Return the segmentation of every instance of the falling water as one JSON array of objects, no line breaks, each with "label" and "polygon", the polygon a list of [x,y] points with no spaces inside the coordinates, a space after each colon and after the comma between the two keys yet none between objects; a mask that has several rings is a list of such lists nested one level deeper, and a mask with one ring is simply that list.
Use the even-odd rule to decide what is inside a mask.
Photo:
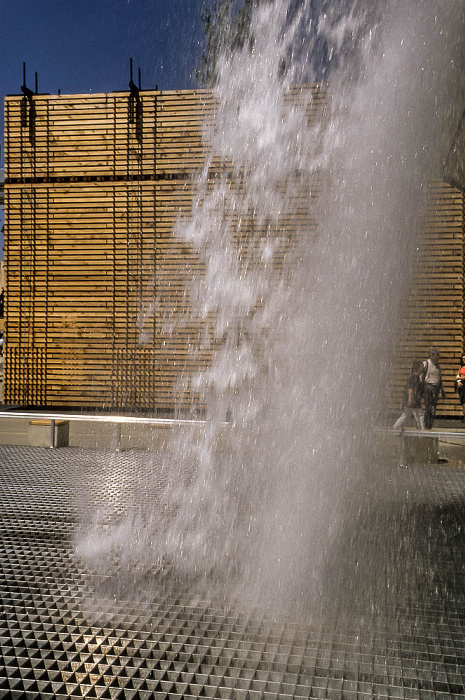
[{"label": "falling water", "polygon": [[[179,223],[175,234],[198,249],[206,274],[193,280],[188,291],[192,314],[203,320],[216,347],[212,366],[192,381],[206,403],[206,430],[202,439],[176,434],[172,447],[176,464],[194,455],[199,465],[194,476],[172,479],[167,494],[172,507],[169,521],[161,525],[159,513],[153,516],[153,534],[138,538],[137,557],[170,561],[181,575],[190,575],[269,605],[276,600],[300,602],[325,587],[325,569],[337,538],[360,508],[359,494],[371,463],[370,438],[382,407],[386,375],[395,345],[399,305],[405,292],[428,184],[441,170],[462,110],[463,33],[465,8],[462,0],[395,0],[342,2],[338,0],[264,1],[253,12],[249,40],[244,47],[220,56],[214,93],[219,105],[216,121],[206,136],[209,155],[197,182],[192,215]],[[228,177],[208,178],[217,162],[228,162]],[[227,419],[231,433],[225,448],[218,449],[218,436]],[[289,237],[285,229],[289,220],[296,235]],[[325,108],[319,108],[316,101],[324,94]],[[307,85],[300,93],[292,90],[296,84]]]}]

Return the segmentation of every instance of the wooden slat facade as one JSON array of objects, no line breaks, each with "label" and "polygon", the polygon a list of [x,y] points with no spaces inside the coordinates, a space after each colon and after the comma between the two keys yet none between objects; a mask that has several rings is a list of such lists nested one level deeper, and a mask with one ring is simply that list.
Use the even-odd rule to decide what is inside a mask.
[{"label": "wooden slat facade", "polygon": [[[184,317],[186,282],[199,272],[200,263],[190,245],[172,235],[178,216],[189,216],[195,194],[193,175],[203,167],[205,158],[204,131],[217,109],[210,91],[141,92],[137,103],[126,93],[62,96],[34,96],[34,112],[20,95],[5,99],[5,199],[6,333],[4,401],[17,405],[139,409],[173,409],[180,378],[208,365],[211,350],[197,347],[204,328],[199,320]],[[440,409],[448,414],[458,411],[451,380],[463,342],[464,309],[463,298],[463,193],[442,182],[433,184],[431,202],[418,262],[415,286],[405,309],[404,330],[395,369],[392,401],[398,402],[412,357],[423,358],[430,343],[440,346],[447,381],[448,400]],[[281,236],[290,239],[300,230],[315,229],[311,208],[317,191],[313,186],[310,197],[297,193],[291,211],[279,225]],[[310,121],[325,105],[324,91],[318,85],[294,89],[286,98],[288,104],[305,101]],[[212,158],[211,170],[226,173],[232,164]],[[187,406],[198,399],[188,391],[182,397]],[[241,182],[233,179],[229,185],[240,190]],[[252,217],[242,230],[256,226]]]},{"label": "wooden slat facade", "polygon": [[394,367],[393,393],[391,403],[393,407],[400,408],[407,378],[414,359],[426,360],[430,346],[439,348],[446,395],[446,400],[438,403],[438,415],[462,415],[454,387],[455,378],[461,354],[465,346],[464,329],[465,316],[464,297],[464,196],[462,191],[444,182],[436,181],[430,185],[428,206],[425,221],[414,264],[413,278],[409,294],[402,310],[401,329],[396,347],[397,351]]},{"label": "wooden slat facade", "polygon": [[73,406],[139,409],[171,409],[180,369],[196,368],[209,357],[191,358],[187,351],[190,329],[179,330],[175,318],[182,305],[184,293],[183,281],[198,263],[189,247],[171,236],[179,212],[189,215],[192,205],[191,175],[204,161],[202,131],[214,104],[209,92],[165,93],[141,91],[139,105],[125,92],[108,95],[34,96],[35,115],[19,96],[5,100],[5,143],[6,211],[5,244],[7,300],[4,397],[6,402],[45,406]]}]

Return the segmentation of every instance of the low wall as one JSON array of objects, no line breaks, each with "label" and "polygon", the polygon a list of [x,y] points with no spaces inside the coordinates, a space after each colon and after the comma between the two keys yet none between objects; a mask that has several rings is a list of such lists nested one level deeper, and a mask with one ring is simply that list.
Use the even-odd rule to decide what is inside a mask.
[{"label": "low wall", "polygon": [[[179,421],[166,419],[152,420],[142,416],[139,423],[137,417],[107,416],[94,418],[61,414],[56,414],[55,440],[56,446],[76,447],[89,449],[128,450],[134,449],[153,450],[167,449],[174,431],[192,432],[194,439],[201,439],[206,424],[200,421]],[[35,414],[17,411],[0,413],[0,445],[23,445],[51,447],[51,414]],[[218,437],[218,448],[224,446],[231,436],[232,425],[222,424]]]}]

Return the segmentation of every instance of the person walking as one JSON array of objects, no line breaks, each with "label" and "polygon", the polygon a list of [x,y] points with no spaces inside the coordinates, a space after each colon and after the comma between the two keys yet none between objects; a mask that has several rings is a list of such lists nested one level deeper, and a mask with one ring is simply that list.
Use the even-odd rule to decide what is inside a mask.
[{"label": "person walking", "polygon": [[403,412],[392,427],[396,430],[400,430],[409,417],[414,417],[418,429],[424,429],[424,414],[422,408],[422,403],[423,387],[421,379],[421,375],[423,368],[423,363],[417,360],[413,362],[410,374],[407,382],[404,399],[404,405]]},{"label": "person walking", "polygon": [[445,394],[442,382],[442,371],[439,362],[439,351],[433,347],[430,350],[429,358],[423,362],[423,369],[422,376],[424,388],[425,412],[425,428],[428,429],[432,428],[440,393],[443,400],[445,398]]},{"label": "person walking", "polygon": [[461,357],[458,372],[457,371],[455,386],[463,412],[463,419],[465,422],[465,352]]}]

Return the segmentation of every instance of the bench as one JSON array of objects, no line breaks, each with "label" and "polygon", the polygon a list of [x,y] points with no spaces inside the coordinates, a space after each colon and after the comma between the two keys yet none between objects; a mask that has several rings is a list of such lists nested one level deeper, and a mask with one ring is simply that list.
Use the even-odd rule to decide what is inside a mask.
[{"label": "bench", "polygon": [[67,447],[69,444],[69,420],[42,419],[33,419],[29,421],[28,438],[29,446],[50,447]]}]

